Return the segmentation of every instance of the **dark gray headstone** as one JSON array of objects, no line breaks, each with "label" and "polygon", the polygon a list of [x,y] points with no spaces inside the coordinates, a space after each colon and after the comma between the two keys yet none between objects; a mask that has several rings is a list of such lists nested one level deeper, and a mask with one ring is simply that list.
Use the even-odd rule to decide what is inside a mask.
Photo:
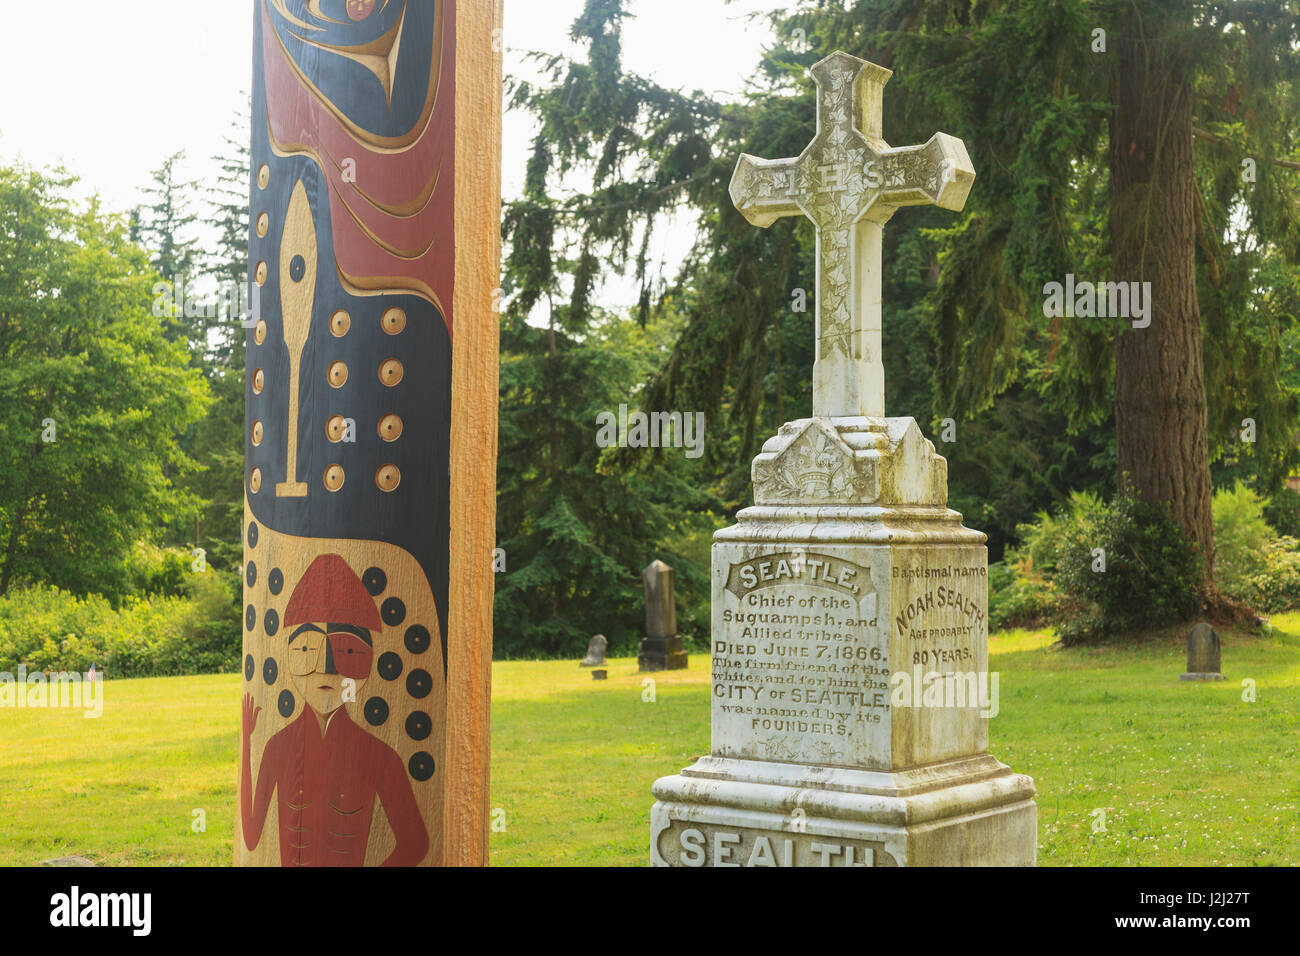
[{"label": "dark gray headstone", "polygon": [[606,664],[605,656],[608,644],[607,640],[604,635],[596,634],[590,641],[586,657],[579,664],[583,667],[602,667]]},{"label": "dark gray headstone", "polygon": [[641,643],[638,657],[640,671],[650,671],[683,669],[687,667],[687,654],[682,648],[682,639],[676,633],[674,574],[672,568],[662,561],[656,559],[642,571],[646,603],[646,635]]},{"label": "dark gray headstone", "polygon": [[1189,633],[1187,640],[1188,663],[1186,673],[1180,676],[1180,680],[1224,680],[1221,670],[1221,644],[1219,636],[1207,623],[1202,622],[1195,625]]},{"label": "dark gray headstone", "polygon": [[664,638],[676,636],[675,598],[674,575],[673,569],[660,560],[655,560],[642,572],[646,606],[646,636],[652,638]]},{"label": "dark gray headstone", "polygon": [[595,669],[591,671],[593,680],[607,680],[607,670],[603,669]]}]

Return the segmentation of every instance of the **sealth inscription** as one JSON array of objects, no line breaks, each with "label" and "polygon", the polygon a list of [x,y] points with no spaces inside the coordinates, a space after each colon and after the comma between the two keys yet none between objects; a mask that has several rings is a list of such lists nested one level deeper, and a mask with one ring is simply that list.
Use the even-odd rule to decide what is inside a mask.
[{"label": "sealth inscription", "polygon": [[849,867],[896,866],[897,862],[885,849],[884,842],[787,831],[674,820],[658,836],[657,850],[667,865],[693,868],[714,867]]}]

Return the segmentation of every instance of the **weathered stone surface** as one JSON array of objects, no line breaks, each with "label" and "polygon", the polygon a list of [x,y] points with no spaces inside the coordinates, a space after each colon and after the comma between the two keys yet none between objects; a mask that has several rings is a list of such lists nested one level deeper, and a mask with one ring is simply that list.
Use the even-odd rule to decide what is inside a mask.
[{"label": "weathered stone surface", "polygon": [[586,657],[579,664],[583,667],[597,667],[604,666],[608,642],[604,635],[597,634],[593,636],[590,642]]},{"label": "weathered stone surface", "polygon": [[880,228],[900,205],[933,203],[960,210],[975,176],[961,142],[939,133],[923,147],[893,150],[881,138],[881,91],[890,71],[838,52],[812,68],[819,90],[818,136],[799,159],[770,162],[742,156],[731,189],[737,207],[756,225],[769,225],[782,215],[805,214],[818,226],[817,357],[814,374],[814,417],[785,424],[752,464],[755,504],[713,537],[711,754],[654,785],[650,860],[660,866],[1033,865],[1037,838],[1033,782],[988,756],[988,721],[998,707],[998,677],[987,672],[987,552],[984,534],[963,527],[960,515],[947,508],[947,464],[912,419],[884,417],[880,332]]},{"label": "weathered stone surface", "polygon": [[[869,422],[835,420],[791,423],[755,462],[775,460],[802,435],[849,435],[868,451],[876,475],[891,476],[866,500],[811,504],[760,504],[739,513],[737,524],[716,533],[713,548],[711,754],[677,775],[657,781],[652,819],[652,862],[656,865],[1032,865],[1036,856],[1036,813],[1033,782],[988,756],[988,718],[997,711],[998,678],[987,670],[987,554],[984,534],[962,527],[960,515],[946,508],[946,464],[910,419]],[[841,451],[841,467],[854,467]]]},{"label": "weathered stone surface", "polygon": [[606,670],[602,668],[592,670],[592,674],[593,680],[606,680],[608,675]]},{"label": "weathered stone surface", "polygon": [[654,866],[1032,866],[1036,852],[1036,811],[1033,782],[985,755],[897,772],[875,772],[704,757],[677,776],[656,781],[651,819],[651,861]]},{"label": "weathered stone surface", "polygon": [[78,856],[68,856],[43,861],[41,866],[50,867],[94,867],[98,865],[86,857]]},{"label": "weathered stone surface", "polygon": [[674,573],[671,567],[660,560],[655,560],[642,571],[646,605],[646,636],[641,642],[638,655],[639,669],[643,671],[655,671],[685,669],[688,665],[688,655],[683,649],[683,642],[676,632]]},{"label": "weathered stone surface", "polygon": [[1195,625],[1188,634],[1187,643],[1188,658],[1187,672],[1180,676],[1180,680],[1197,681],[1221,680],[1225,677],[1221,672],[1221,644],[1219,636],[1209,624],[1203,622]]},{"label": "weathered stone surface", "polygon": [[643,576],[646,610],[646,636],[652,638],[663,638],[676,636],[675,596],[674,575],[672,568],[660,560],[655,560],[643,570]]},{"label": "weathered stone surface", "polygon": [[810,69],[818,88],[817,135],[797,159],[767,160],[741,155],[729,190],[735,206],[753,224],[767,228],[781,217],[803,215],[812,220],[818,231],[816,310],[817,349],[814,370],[814,415],[819,417],[884,416],[884,374],[881,349],[881,250],[883,226],[900,206],[931,204],[954,210],[962,209],[976,176],[963,142],[940,132],[921,146],[891,147],[882,139],[883,89],[892,71],[838,51]]}]

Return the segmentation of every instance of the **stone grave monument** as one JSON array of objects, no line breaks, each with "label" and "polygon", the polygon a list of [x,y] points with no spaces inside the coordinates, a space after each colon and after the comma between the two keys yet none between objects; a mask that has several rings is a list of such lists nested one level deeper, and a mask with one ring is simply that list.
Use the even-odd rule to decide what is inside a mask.
[{"label": "stone grave monument", "polygon": [[638,661],[640,671],[654,671],[684,669],[688,663],[688,654],[683,649],[683,642],[676,629],[674,574],[672,568],[660,560],[655,560],[643,570],[643,579],[646,607],[646,632],[639,649]]},{"label": "stone grave monument", "polygon": [[1187,643],[1187,671],[1179,676],[1181,681],[1217,681],[1224,680],[1224,676],[1221,672],[1221,644],[1220,637],[1209,624],[1202,622],[1195,625],[1188,634]]},{"label": "stone grave monument", "polygon": [[606,663],[605,657],[608,645],[607,638],[603,635],[598,634],[593,636],[590,642],[586,656],[579,664],[580,667],[604,667]]},{"label": "stone grave monument", "polygon": [[882,91],[891,71],[840,52],[812,67],[818,90],[817,136],[800,157],[781,161],[741,157],[730,189],[737,207],[754,225],[768,226],[781,216],[806,215],[817,228],[816,353],[812,418],[785,424],[752,464],[755,504],[715,536],[712,554],[712,753],[653,786],[650,859],[657,866],[1034,865],[1036,852],[1034,783],[988,755],[989,690],[998,686],[987,674],[987,553],[984,534],[963,527],[960,515],[947,508],[947,466],[912,418],[886,418],[881,350],[881,228],[899,206],[926,204],[961,210],[975,174],[962,141],[939,132],[922,146],[890,148],[881,137]]}]

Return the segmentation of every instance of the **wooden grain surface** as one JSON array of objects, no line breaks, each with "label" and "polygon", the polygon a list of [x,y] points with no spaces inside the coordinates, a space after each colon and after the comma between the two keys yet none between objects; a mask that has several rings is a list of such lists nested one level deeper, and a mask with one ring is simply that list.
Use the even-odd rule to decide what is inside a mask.
[{"label": "wooden grain surface", "polygon": [[502,0],[461,0],[457,21],[456,163],[457,167],[456,214],[459,237],[474,237],[474,241],[457,243],[455,312],[460,318],[454,343],[452,449],[452,542],[447,765],[453,796],[445,802],[446,862],[451,865],[486,865],[488,860],[491,656],[497,441],[501,176]]}]

